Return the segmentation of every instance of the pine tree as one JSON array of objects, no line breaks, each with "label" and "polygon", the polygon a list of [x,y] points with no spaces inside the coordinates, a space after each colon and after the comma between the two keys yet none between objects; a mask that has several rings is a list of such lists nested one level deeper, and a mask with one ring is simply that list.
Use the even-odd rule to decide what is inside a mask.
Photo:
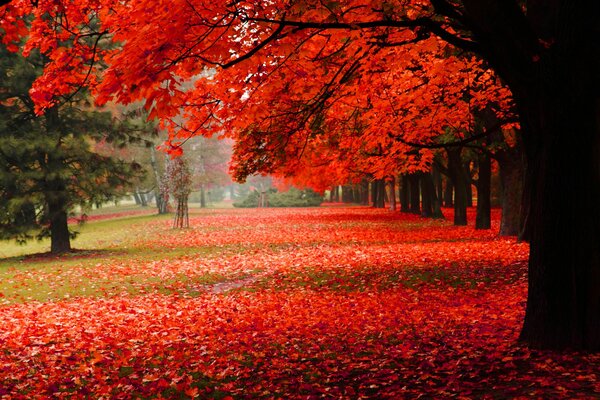
[{"label": "pine tree", "polygon": [[101,141],[111,142],[117,145],[124,144],[141,131],[130,129],[127,123],[116,121],[110,112],[93,111],[82,90],[56,104],[42,115],[36,115],[29,91],[33,82],[41,73],[45,60],[34,52],[27,58],[8,51],[2,46],[0,50],[0,239],[14,239],[23,242],[34,238],[51,237],[51,253],[63,253],[71,250],[70,239],[75,235],[68,227],[68,214],[77,206],[85,208],[95,204],[114,199],[127,184],[129,179],[142,171],[137,164],[99,154],[92,149],[94,143]]}]

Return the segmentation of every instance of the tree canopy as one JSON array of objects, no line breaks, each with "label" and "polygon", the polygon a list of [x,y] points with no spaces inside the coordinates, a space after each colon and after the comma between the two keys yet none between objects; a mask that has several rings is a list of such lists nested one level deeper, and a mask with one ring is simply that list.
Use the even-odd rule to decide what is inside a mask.
[{"label": "tree canopy", "polygon": [[465,143],[485,132],[475,133],[474,115],[484,110],[493,110],[501,128],[518,115],[528,161],[526,206],[531,234],[530,283],[528,307],[522,338],[541,347],[600,348],[600,293],[600,251],[594,238],[600,237],[600,166],[597,110],[600,60],[598,23],[600,4],[575,3],[565,0],[538,1],[470,0],[393,1],[365,0],[338,1],[304,0],[211,2],[207,1],[100,0],[79,2],[13,0],[0,11],[3,42],[12,48],[26,35],[25,54],[38,48],[50,61],[30,92],[38,113],[53,107],[57,99],[84,86],[90,88],[98,104],[144,100],[151,117],[157,117],[170,134],[167,146],[174,155],[180,151],[179,143],[194,135],[224,132],[237,140],[233,171],[241,178],[257,170],[302,175],[324,157],[330,166],[329,173],[368,169],[377,176],[388,165],[417,170],[432,161],[426,150],[407,152],[408,144],[447,141]]}]

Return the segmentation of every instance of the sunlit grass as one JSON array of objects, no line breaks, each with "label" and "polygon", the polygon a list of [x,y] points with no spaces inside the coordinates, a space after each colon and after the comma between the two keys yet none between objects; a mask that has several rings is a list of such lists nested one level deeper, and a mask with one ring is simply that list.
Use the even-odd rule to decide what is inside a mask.
[{"label": "sunlit grass", "polygon": [[[77,224],[71,224],[70,228],[78,232],[77,237],[70,242],[74,249],[89,250],[94,249],[94,250],[119,247],[126,247],[134,242],[134,238],[131,234],[131,229],[141,224],[156,220],[167,220],[173,217],[169,215],[146,215],[142,216],[132,216],[115,219],[95,221],[91,221],[81,225]],[[12,241],[4,241],[0,242],[0,266],[4,258],[15,257],[49,252],[50,248],[50,239],[37,240],[33,239],[22,245]],[[68,259],[69,255],[63,256]]]}]

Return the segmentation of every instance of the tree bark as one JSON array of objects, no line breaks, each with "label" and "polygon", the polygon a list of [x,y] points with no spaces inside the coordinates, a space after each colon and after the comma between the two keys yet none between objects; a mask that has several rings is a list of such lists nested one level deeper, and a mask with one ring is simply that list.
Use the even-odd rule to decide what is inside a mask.
[{"label": "tree bark", "polygon": [[472,179],[472,175],[470,165],[471,167],[471,161],[468,161],[464,163],[464,167],[463,169],[465,173],[466,180],[466,184],[465,188],[466,192],[466,201],[467,207],[473,207],[473,200]]},{"label": "tree bark", "polygon": [[156,186],[155,195],[158,214],[166,214],[168,211],[168,201],[165,197],[161,190],[161,175],[159,170],[157,161],[156,156],[156,151],[154,146],[151,146],[150,149],[151,160],[150,164],[155,178]]},{"label": "tree bark", "polygon": [[454,225],[460,226],[467,225],[467,185],[469,185],[467,174],[461,161],[461,152],[462,148],[458,147],[446,148],[448,156],[448,171],[454,187],[455,196],[454,201]]},{"label": "tree bark", "polygon": [[375,208],[385,208],[385,181],[382,179],[377,179],[371,182],[372,188],[372,206]]},{"label": "tree bark", "polygon": [[363,179],[363,180],[360,187],[361,191],[361,204],[366,205],[370,204],[369,203],[369,183],[367,179]]},{"label": "tree bark", "polygon": [[491,229],[491,159],[488,153],[483,152],[478,155],[478,167],[479,165],[478,177],[476,186],[477,190],[477,199],[476,218],[475,229]]},{"label": "tree bark", "polygon": [[396,211],[397,207],[396,200],[396,180],[395,176],[392,176],[390,182],[389,180],[389,185],[390,197],[389,195],[390,201],[390,210],[392,211]]},{"label": "tree bark", "polygon": [[141,205],[141,200],[139,195],[136,189],[133,193],[134,200],[136,205]]},{"label": "tree bark", "polygon": [[409,192],[409,179],[407,174],[402,174],[401,177],[400,198],[401,212],[406,212],[406,213],[410,211]]},{"label": "tree bark", "polygon": [[147,198],[145,193],[139,192],[140,202],[141,200],[141,206],[143,207],[147,207],[148,205],[148,203]]},{"label": "tree bark", "polygon": [[421,212],[420,203],[420,199],[419,176],[416,172],[408,176],[409,188],[410,212],[416,214],[420,214]]},{"label": "tree bark", "polygon": [[466,15],[479,29],[475,33],[485,58],[510,87],[518,109],[527,157],[526,188],[528,237],[530,242],[529,283],[526,314],[520,338],[535,347],[558,349],[569,348],[600,351],[600,218],[600,97],[600,43],[598,39],[598,21],[600,17],[600,2],[576,2],[565,0],[528,2],[525,14],[520,3],[486,0],[462,0]]},{"label": "tree bark", "polygon": [[451,180],[448,176],[445,180],[445,185],[443,198],[444,200],[444,206],[447,207],[453,207],[454,205],[453,196],[454,192],[454,188]]},{"label": "tree bark", "polygon": [[419,174],[420,178],[420,184],[422,196],[422,209],[421,216],[429,218],[433,216],[433,203],[432,199],[434,195],[434,189],[431,174],[423,172]]},{"label": "tree bark", "polygon": [[64,202],[61,199],[60,195],[57,196],[53,193],[47,200],[50,235],[51,241],[51,253],[56,254],[66,253],[71,251],[70,234],[68,227],[68,216],[66,211]]},{"label": "tree bark", "polygon": [[444,192],[443,194],[443,192],[442,175],[436,163],[435,162],[432,166],[432,177],[434,186],[434,190],[435,196],[438,201],[440,201],[440,207],[441,205],[441,199],[443,199]]},{"label": "tree bark", "polygon": [[502,150],[496,153],[496,158],[498,162],[502,193],[501,195],[502,211],[501,223],[499,232],[501,236],[517,236],[522,231],[524,220],[522,209],[523,207],[523,197],[524,165],[522,147],[518,144],[514,147]]},{"label": "tree bark", "polygon": [[[600,351],[600,187],[600,125],[598,120],[600,101],[596,93],[590,93],[581,87],[576,89],[557,90],[550,96],[541,96],[538,110],[529,110],[529,120],[538,123],[529,127],[537,135],[528,137],[528,172],[530,190],[528,215],[530,234],[529,283],[526,313],[521,338],[535,347],[557,349],[570,348]],[[561,77],[556,83],[566,80]]]}]

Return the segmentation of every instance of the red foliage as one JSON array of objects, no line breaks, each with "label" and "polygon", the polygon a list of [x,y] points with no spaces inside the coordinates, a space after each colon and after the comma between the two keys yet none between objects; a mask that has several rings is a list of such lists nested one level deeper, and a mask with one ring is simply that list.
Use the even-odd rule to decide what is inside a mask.
[{"label": "red foliage", "polygon": [[[58,283],[85,278],[113,280],[116,289],[103,298],[78,298],[56,302],[13,304],[0,307],[0,394],[12,398],[106,398],[193,397],[376,398],[423,397],[496,398],[593,398],[600,394],[597,372],[600,367],[600,355],[532,351],[516,342],[525,302],[527,245],[482,231],[366,208],[324,208],[313,210],[229,210],[217,213],[211,211],[191,220],[192,230],[171,232],[168,221],[132,228],[140,246],[198,247],[198,254],[147,261],[134,258],[88,268],[82,264],[64,268],[58,275],[36,270],[36,279]],[[119,285],[141,275],[172,284],[173,295],[158,294],[154,279],[138,283],[146,294],[134,296],[123,295]],[[220,274],[230,283],[207,285],[196,279],[209,273]],[[221,246],[222,250],[202,255],[202,246]],[[18,283],[21,275],[16,270],[13,280]]]}]

